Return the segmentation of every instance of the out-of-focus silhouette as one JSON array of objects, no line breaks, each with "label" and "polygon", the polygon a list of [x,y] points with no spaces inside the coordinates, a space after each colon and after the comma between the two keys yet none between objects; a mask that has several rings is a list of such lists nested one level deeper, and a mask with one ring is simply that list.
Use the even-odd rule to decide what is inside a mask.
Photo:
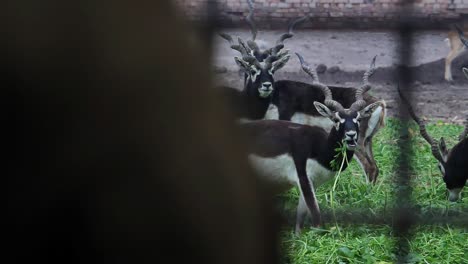
[{"label": "out-of-focus silhouette", "polygon": [[270,211],[269,197],[246,162],[245,150],[223,102],[213,95],[209,63],[210,53],[208,27],[203,27],[205,39],[195,39],[169,1],[80,1],[71,3],[60,1],[19,1],[10,2],[3,8],[6,33],[2,43],[2,90],[5,107],[3,129],[7,132],[2,149],[9,158],[6,163],[8,214],[8,251],[15,263],[28,259],[38,263],[49,262],[72,263],[78,262],[123,263],[277,263],[278,255],[275,215]]}]

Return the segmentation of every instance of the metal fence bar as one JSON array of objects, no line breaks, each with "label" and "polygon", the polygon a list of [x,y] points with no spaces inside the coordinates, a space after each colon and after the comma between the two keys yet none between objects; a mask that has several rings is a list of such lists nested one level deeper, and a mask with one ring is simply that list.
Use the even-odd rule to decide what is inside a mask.
[{"label": "metal fence bar", "polygon": [[[398,142],[399,152],[398,165],[399,173],[395,174],[395,193],[396,207],[393,212],[394,224],[392,225],[397,242],[395,246],[395,254],[398,259],[398,263],[406,263],[407,256],[410,252],[409,240],[412,236],[411,231],[412,227],[415,223],[415,216],[413,212],[412,195],[412,188],[410,176],[410,159],[412,154],[412,149],[408,135],[408,124],[409,116],[404,106],[399,105],[400,115],[403,121],[400,131],[400,138]],[[412,77],[410,72],[407,67],[412,60],[411,50],[413,29],[409,23],[402,23],[399,28],[399,41],[398,50],[400,66],[397,73],[397,84],[402,90],[409,91],[411,88]],[[407,99],[411,102],[411,97]]]}]

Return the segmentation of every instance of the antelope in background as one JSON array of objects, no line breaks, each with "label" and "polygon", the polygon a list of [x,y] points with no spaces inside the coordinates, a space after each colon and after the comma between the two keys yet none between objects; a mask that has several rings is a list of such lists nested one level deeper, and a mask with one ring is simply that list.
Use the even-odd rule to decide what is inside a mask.
[{"label": "antelope in background", "polygon": [[251,0],[247,0],[250,12],[246,19],[251,29],[252,39],[245,42],[239,36],[237,45],[231,36],[227,34],[221,33],[220,36],[229,42],[232,48],[240,53],[240,57],[234,57],[235,61],[244,73],[244,86],[242,91],[229,87],[221,87],[230,107],[234,112],[235,116],[244,120],[249,120],[261,119],[264,117],[270,103],[272,93],[275,88],[274,73],[286,65],[290,58],[289,50],[284,50],[284,40],[294,37],[293,30],[296,25],[306,20],[307,16],[294,20],[290,25],[287,33],[282,34],[274,46],[261,52],[259,45],[255,42],[258,30],[253,19],[254,7]]},{"label": "antelope in background", "polygon": [[448,199],[453,202],[459,200],[461,191],[465,185],[468,178],[468,141],[466,137],[468,130],[468,118],[465,122],[465,127],[459,138],[459,142],[451,149],[447,149],[445,141],[443,137],[438,141],[431,137],[426,130],[425,124],[415,113],[412,107],[401,91],[398,86],[398,92],[412,119],[418,124],[421,136],[431,145],[431,151],[433,155],[437,160],[439,169],[441,172],[448,191],[449,192]]},{"label": "antelope in background", "polygon": [[[319,126],[303,125],[281,120],[263,120],[246,123],[241,125],[247,136],[251,140],[249,146],[249,159],[253,166],[266,181],[278,186],[280,191],[284,191],[296,185],[298,186],[301,193],[297,208],[296,233],[300,233],[304,223],[304,218],[309,210],[312,215],[313,226],[319,226],[321,221],[319,206],[315,196],[314,188],[333,178],[338,168],[331,165],[332,160],[341,162],[345,157],[349,162],[352,158],[359,139],[360,131],[359,127],[362,120],[370,116],[380,104],[378,102],[368,105],[363,97],[363,93],[370,89],[370,85],[364,85],[356,91],[356,100],[347,108],[343,107],[340,103],[332,99],[332,92],[327,86],[319,82],[318,77],[314,70],[303,64],[303,69],[314,79],[311,85],[323,92],[325,98],[322,103],[315,101],[314,106],[319,114],[331,120],[333,125],[330,132]],[[346,149],[345,153],[341,152],[337,153],[336,149],[344,145]],[[346,161],[343,165],[342,170],[347,168]]]},{"label": "antelope in background", "polygon": [[[464,32],[468,32],[467,28],[461,29],[459,26],[455,25],[455,29],[453,29],[448,32],[448,36],[445,40],[450,49],[449,53],[445,59],[445,72],[444,77],[446,81],[452,82],[453,80],[451,68],[452,61],[459,56],[465,51],[466,47],[466,41],[464,38]],[[467,75],[467,69],[463,67],[463,71],[466,77]]]}]

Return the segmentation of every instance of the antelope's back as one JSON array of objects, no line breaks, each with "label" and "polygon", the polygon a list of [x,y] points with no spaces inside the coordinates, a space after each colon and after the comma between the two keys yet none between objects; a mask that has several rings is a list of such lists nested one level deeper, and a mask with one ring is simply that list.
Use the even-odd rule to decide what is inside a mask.
[{"label": "antelope's back", "polygon": [[450,152],[450,154],[447,161],[447,166],[446,171],[448,167],[454,168],[465,176],[466,175],[468,174],[468,138],[465,138],[456,145],[454,146]]},{"label": "antelope's back", "polygon": [[[319,88],[314,87],[307,83],[287,80],[282,80],[275,82],[275,90],[272,101],[274,104],[278,106],[285,101],[292,104],[297,110],[310,115],[318,116],[319,114],[313,104],[314,101],[323,102],[325,97]],[[342,104],[343,107],[348,108],[355,102],[355,96],[356,88],[340,86],[328,86],[332,93],[333,100],[337,101]],[[366,93],[363,96],[368,105],[378,101],[378,99]]]},{"label": "antelope's back", "polygon": [[320,127],[314,127],[281,120],[260,120],[257,121],[241,124],[240,127],[243,134],[247,139],[250,154],[255,154],[266,157],[270,156],[271,157],[291,152],[294,146],[314,146],[314,148],[319,149],[323,148],[326,143],[326,139],[328,136],[328,132]]}]

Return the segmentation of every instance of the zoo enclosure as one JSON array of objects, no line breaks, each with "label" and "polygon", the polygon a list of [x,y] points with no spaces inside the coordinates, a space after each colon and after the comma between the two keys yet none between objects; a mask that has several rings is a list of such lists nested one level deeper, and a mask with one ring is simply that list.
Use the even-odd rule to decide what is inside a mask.
[{"label": "zoo enclosure", "polygon": [[[389,28],[398,30],[399,36],[399,44],[396,51],[400,56],[400,65],[408,65],[412,58],[411,49],[413,39],[412,35],[418,30],[425,29],[448,29],[450,24],[464,25],[468,11],[468,0],[367,0],[318,0],[314,1],[300,0],[256,0],[255,20],[258,26],[264,28],[284,28],[285,23],[294,18],[306,15],[311,15],[311,21],[300,28],[378,29]],[[344,224],[362,225],[367,224],[380,224],[392,226],[396,238],[398,242],[395,251],[399,257],[398,261],[404,264],[409,252],[409,240],[414,235],[413,228],[419,225],[443,225],[448,224],[462,228],[468,228],[468,222],[462,215],[455,213],[442,217],[430,213],[422,212],[412,199],[412,186],[410,174],[410,161],[412,153],[409,140],[406,134],[408,127],[403,125],[400,134],[399,142],[400,154],[397,174],[395,180],[395,202],[396,206],[391,213],[369,218],[368,208],[356,208],[352,210],[345,210],[323,215],[324,221],[334,221]],[[217,1],[197,0],[188,1],[180,0],[175,0],[191,21],[211,26],[215,26],[217,31],[227,27],[246,27],[245,18],[249,11],[245,0],[221,0]],[[404,67],[399,67],[397,73],[397,81],[402,90],[407,91],[407,98],[411,102],[410,92],[412,88],[413,77],[411,72]],[[400,116],[406,121],[410,120],[405,107],[399,106]],[[468,211],[462,213],[468,215]]]}]

